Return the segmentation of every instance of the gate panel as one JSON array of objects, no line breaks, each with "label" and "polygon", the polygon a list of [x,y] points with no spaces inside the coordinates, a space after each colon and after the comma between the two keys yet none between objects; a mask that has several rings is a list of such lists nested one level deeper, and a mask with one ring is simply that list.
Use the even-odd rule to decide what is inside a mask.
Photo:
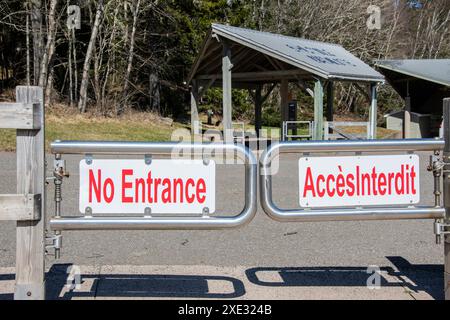
[{"label": "gate panel", "polygon": [[341,221],[366,220],[388,220],[411,219],[442,219],[445,215],[445,209],[441,207],[430,207],[420,206],[399,207],[395,208],[389,207],[367,207],[337,208],[315,209],[305,208],[293,209],[288,210],[276,207],[272,199],[272,163],[280,154],[289,153],[293,153],[309,155],[311,153],[318,153],[351,152],[360,154],[362,152],[392,152],[439,151],[443,150],[445,144],[444,140],[428,139],[423,140],[388,140],[384,141],[380,140],[374,141],[325,141],[281,143],[272,146],[261,156],[260,165],[260,170],[261,186],[260,191],[261,205],[268,216],[275,220],[284,222]]},{"label": "gate panel", "polygon": [[242,212],[235,216],[211,217],[206,215],[201,217],[153,217],[84,217],[55,217],[50,220],[50,226],[54,231],[71,230],[173,230],[177,229],[194,230],[205,229],[203,230],[233,228],[238,227],[246,224],[252,220],[256,212],[257,206],[257,161],[251,151],[241,145],[225,144],[207,144],[153,143],[129,142],[101,142],[57,141],[51,144],[52,153],[59,155],[65,154],[98,155],[140,155],[149,157],[157,155],[167,157],[178,153],[188,154],[193,157],[212,159],[216,153],[230,155],[243,161],[245,165],[245,206]]}]

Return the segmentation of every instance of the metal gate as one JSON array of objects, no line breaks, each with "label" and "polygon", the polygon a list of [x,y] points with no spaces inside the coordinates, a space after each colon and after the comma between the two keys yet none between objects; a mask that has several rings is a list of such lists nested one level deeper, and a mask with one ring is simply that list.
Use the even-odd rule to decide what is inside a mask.
[{"label": "metal gate", "polygon": [[[15,299],[45,299],[45,293],[45,250],[53,248],[57,258],[61,247],[61,230],[173,230],[186,229],[204,230],[233,228],[245,225],[253,219],[257,210],[257,160],[250,150],[239,144],[201,144],[118,142],[56,141],[51,144],[51,151],[55,156],[53,176],[55,187],[55,214],[50,220],[50,227],[54,232],[53,236],[45,237],[46,208],[45,200],[44,120],[43,98],[42,89],[34,87],[17,87],[17,104],[3,104],[0,110],[0,128],[17,128],[17,156],[18,172],[17,195],[0,195],[0,220],[17,220],[17,247]],[[449,223],[450,201],[450,99],[446,99],[444,105],[444,140],[430,139],[417,140],[288,142],[272,145],[260,158],[260,195],[261,205],[266,214],[273,219],[282,222],[418,219],[434,219],[437,239],[445,235],[445,278],[446,298],[450,300],[450,238]],[[211,160],[225,155],[240,160],[245,167],[245,206],[241,212],[233,216],[212,216],[206,206],[201,214],[186,214],[181,216],[176,214],[155,215],[149,207],[138,216],[115,215],[111,216],[96,216],[88,206],[84,216],[75,217],[63,215],[61,209],[61,191],[63,182],[67,175],[63,157],[68,154],[83,155],[87,166],[103,156],[132,155],[139,158],[140,164],[151,165],[155,157],[167,158],[180,152],[192,160],[200,161],[206,166]],[[326,155],[341,153],[352,156],[351,161],[384,161],[392,159],[400,152],[407,163],[414,163],[418,151],[431,152],[429,170],[433,173],[435,205],[426,207],[416,205],[413,199],[402,197],[401,205],[369,204],[361,200],[350,205],[321,203],[317,205],[301,202],[298,209],[283,209],[276,206],[272,199],[272,184],[273,164],[280,154],[290,153],[303,155],[303,163],[316,161],[318,157],[311,157],[312,152]],[[443,182],[443,206],[441,202],[441,182]],[[386,158],[373,158],[380,153]],[[415,179],[409,166],[410,174],[410,178]],[[52,241],[46,246],[45,241]],[[365,159],[363,154],[369,154]]]},{"label": "metal gate", "polygon": [[330,221],[361,220],[384,220],[407,219],[442,219],[445,215],[445,209],[439,205],[431,207],[421,207],[409,206],[401,208],[383,207],[371,207],[365,208],[360,206],[356,206],[346,209],[320,209],[300,208],[296,210],[290,210],[278,208],[272,201],[272,161],[281,154],[293,153],[306,155],[310,157],[311,153],[333,154],[336,153],[351,153],[360,155],[364,152],[369,153],[392,152],[397,152],[434,151],[439,152],[444,149],[445,142],[440,140],[430,139],[431,140],[367,141],[340,141],[328,142],[324,141],[302,142],[282,143],[271,146],[261,157],[260,164],[260,169],[261,187],[260,192],[261,206],[268,215],[275,220],[285,222]]},{"label": "metal gate", "polygon": [[[219,229],[239,227],[251,221],[257,210],[257,161],[252,152],[240,144],[195,144],[159,143],[120,142],[57,141],[51,144],[51,150],[59,161],[65,154],[79,154],[91,159],[95,156],[104,155],[140,155],[144,161],[156,156],[169,157],[178,152],[208,161],[214,158],[215,154],[222,155],[231,155],[241,160],[245,166],[245,206],[242,212],[232,217],[228,216],[214,217],[209,216],[207,212],[199,217],[185,217],[166,215],[162,217],[157,217],[150,214],[139,218],[133,217],[97,217],[93,216],[65,217],[58,214],[50,220],[50,228],[55,231],[70,230],[149,230],[156,229],[160,230],[177,229]],[[59,171],[58,166],[54,170]]]}]

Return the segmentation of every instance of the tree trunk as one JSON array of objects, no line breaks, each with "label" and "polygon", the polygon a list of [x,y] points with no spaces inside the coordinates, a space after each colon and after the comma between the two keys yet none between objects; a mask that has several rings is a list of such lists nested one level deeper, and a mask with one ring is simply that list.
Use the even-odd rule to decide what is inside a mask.
[{"label": "tree trunk", "polygon": [[31,86],[31,80],[30,61],[30,30],[29,26],[30,22],[29,12],[28,3],[26,6],[27,13],[26,18],[26,82],[27,86]]},{"label": "tree trunk", "polygon": [[50,68],[50,69],[47,81],[46,80],[47,84],[45,90],[45,105],[51,105],[53,101],[52,98],[53,89],[54,75],[54,69],[52,65]]},{"label": "tree trunk", "polygon": [[117,17],[119,11],[119,7],[116,7],[114,14],[113,25],[109,40],[109,51],[106,68],[106,71],[102,88],[102,92],[101,95],[102,99],[101,108],[102,112],[106,112],[105,108],[107,100],[106,94],[106,90],[109,83],[109,79],[111,70],[111,64],[114,62],[115,58],[115,53],[114,42],[116,33]]},{"label": "tree trunk", "polygon": [[136,28],[138,16],[139,12],[140,0],[133,0],[133,22],[130,43],[130,48],[129,52],[128,63],[125,77],[124,81],[123,98],[123,104],[119,104],[121,107],[117,110],[117,114],[119,115],[124,112],[124,108],[127,104],[128,98],[128,91],[131,71],[132,67],[134,51],[135,39]]},{"label": "tree trunk", "polygon": [[156,72],[150,74],[149,82],[150,96],[150,107],[152,111],[156,111],[159,115],[161,113],[160,102],[160,92],[159,79],[157,74]]},{"label": "tree trunk", "polygon": [[31,22],[33,38],[33,67],[34,81],[34,85],[38,85],[39,81],[40,69],[43,50],[42,46],[43,42],[42,23],[42,15],[41,11],[42,5],[42,0],[30,0],[31,6]]},{"label": "tree trunk", "polygon": [[84,62],[82,79],[80,87],[79,100],[78,107],[81,113],[86,111],[87,95],[87,89],[89,81],[89,74],[90,64],[94,47],[96,43],[96,40],[101,19],[103,11],[103,0],[99,0],[98,2],[96,15],[89,43]]},{"label": "tree trunk", "polygon": [[72,29],[71,33],[72,35],[72,42],[73,62],[73,68],[74,82],[74,86],[73,95],[74,101],[77,101],[78,99],[78,63],[77,59],[76,42],[76,38],[75,29]]},{"label": "tree trunk", "polygon": [[46,47],[42,58],[41,63],[39,79],[38,85],[44,88],[44,92],[46,92],[45,88],[46,88],[48,78],[48,74],[49,66],[51,62],[55,49],[56,24],[55,15],[56,7],[59,0],[51,0],[50,4],[50,8],[48,16],[48,31]]}]

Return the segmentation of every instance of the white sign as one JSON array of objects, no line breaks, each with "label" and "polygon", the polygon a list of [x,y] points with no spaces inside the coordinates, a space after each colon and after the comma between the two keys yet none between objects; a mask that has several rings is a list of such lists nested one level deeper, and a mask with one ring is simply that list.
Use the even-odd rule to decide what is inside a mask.
[{"label": "white sign", "polygon": [[215,212],[215,162],[210,160],[207,164],[200,160],[153,160],[148,164],[143,160],[94,160],[89,165],[84,159],[80,163],[80,187],[79,208],[81,213],[118,214],[168,214],[172,213],[179,214],[187,213],[192,214],[211,213]]},{"label": "white sign", "polygon": [[390,155],[388,156],[359,156],[337,157],[305,157],[299,159],[299,190],[300,206],[310,208],[364,206],[409,205],[420,203],[419,160],[418,155]]}]

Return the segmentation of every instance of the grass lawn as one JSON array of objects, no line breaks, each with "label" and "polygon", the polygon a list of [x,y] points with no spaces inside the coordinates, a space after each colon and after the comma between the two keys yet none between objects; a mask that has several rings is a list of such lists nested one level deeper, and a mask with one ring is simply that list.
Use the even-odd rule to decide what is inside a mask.
[{"label": "grass lawn", "polygon": [[[133,113],[125,115],[120,118],[113,118],[97,117],[88,114],[68,113],[59,114],[51,113],[46,116],[46,146],[48,151],[50,142],[57,140],[90,140],[121,141],[147,141],[151,142],[162,141],[171,141],[171,135],[174,130],[184,128],[189,129],[189,127],[176,122],[170,123],[151,113]],[[0,151],[15,151],[16,137],[15,130],[10,130],[0,129]],[[388,138],[392,135],[392,131],[382,128],[378,128],[378,139]],[[278,137],[280,128],[263,127],[271,137]],[[366,129],[356,127],[354,128],[349,128],[348,132],[357,133]],[[254,126],[249,124],[245,124],[245,130],[254,131]],[[306,134],[306,130],[300,128],[299,133]],[[239,131],[243,127],[236,126],[235,129]],[[209,128],[204,125],[203,129]]]},{"label": "grass lawn", "polygon": [[[139,118],[133,117],[129,117],[120,119],[102,118],[95,118],[83,115],[67,116],[60,118],[51,115],[46,117],[46,146],[48,151],[50,142],[57,140],[95,140],[118,141],[170,141],[172,132],[177,129],[183,128],[183,125],[174,122],[172,126],[159,120],[150,118],[143,115]],[[16,131],[13,129],[0,129],[0,151],[15,151],[16,143]]]}]

